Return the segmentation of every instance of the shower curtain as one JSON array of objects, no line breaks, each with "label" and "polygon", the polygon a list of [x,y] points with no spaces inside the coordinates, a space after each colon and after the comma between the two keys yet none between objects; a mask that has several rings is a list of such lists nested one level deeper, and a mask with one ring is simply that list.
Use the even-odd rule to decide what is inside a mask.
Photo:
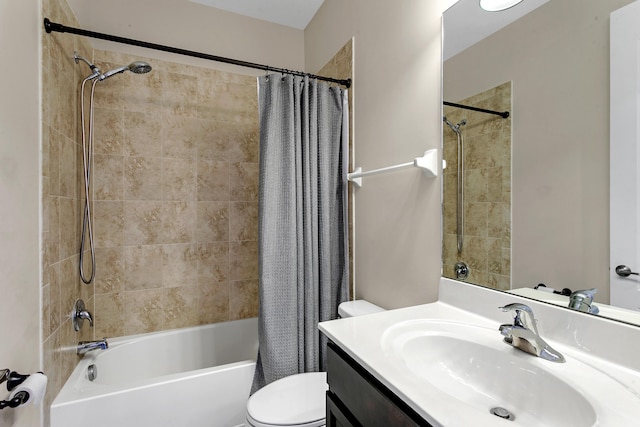
[{"label": "shower curtain", "polygon": [[337,318],[337,305],[348,298],[347,187],[346,175],[348,146],[348,128],[346,91],[306,77],[270,75],[258,78],[260,127],[259,256],[259,350],[252,392],[276,380],[292,374],[325,370],[326,341],[317,329],[318,322]]}]

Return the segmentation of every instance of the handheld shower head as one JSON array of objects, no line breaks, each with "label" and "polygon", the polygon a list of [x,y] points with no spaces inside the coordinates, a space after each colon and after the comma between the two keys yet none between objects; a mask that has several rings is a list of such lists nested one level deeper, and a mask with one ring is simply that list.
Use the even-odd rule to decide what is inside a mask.
[{"label": "handheld shower head", "polygon": [[100,80],[104,80],[112,76],[126,71],[130,71],[136,74],[142,74],[150,72],[152,68],[148,63],[140,61],[136,61],[126,66],[120,67],[106,72],[100,76]]},{"label": "handheld shower head", "polygon": [[150,72],[152,68],[148,63],[141,61],[135,61],[128,66],[129,71],[130,71],[136,74],[142,74]]},{"label": "handheld shower head", "polygon": [[123,72],[127,70],[127,67],[118,67],[120,68],[113,69],[106,72],[100,76],[100,80],[104,80],[112,76]]}]

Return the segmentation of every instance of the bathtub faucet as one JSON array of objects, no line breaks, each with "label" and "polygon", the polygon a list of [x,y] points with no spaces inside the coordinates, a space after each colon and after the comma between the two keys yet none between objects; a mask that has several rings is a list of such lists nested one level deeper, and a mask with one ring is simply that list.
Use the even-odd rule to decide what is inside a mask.
[{"label": "bathtub faucet", "polygon": [[88,352],[99,349],[104,350],[108,349],[108,343],[105,337],[104,339],[100,340],[90,341],[79,341],[77,348],[77,355],[83,355]]}]

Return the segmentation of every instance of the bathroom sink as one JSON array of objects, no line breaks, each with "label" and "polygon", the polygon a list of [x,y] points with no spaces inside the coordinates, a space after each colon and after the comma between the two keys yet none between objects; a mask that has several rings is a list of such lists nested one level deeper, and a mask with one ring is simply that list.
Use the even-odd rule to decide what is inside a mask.
[{"label": "bathroom sink", "polygon": [[[587,364],[569,356],[566,363],[553,363],[515,349],[504,343],[497,329],[456,321],[418,319],[399,323],[387,328],[381,337],[381,345],[386,357],[414,383],[419,383],[425,392],[433,392],[453,413],[451,419],[465,414],[479,425],[546,426],[596,426],[620,415],[619,411],[625,412],[620,422],[626,420],[630,410],[636,412],[640,404],[638,397],[612,378]],[[607,393],[615,394],[617,399],[608,399]],[[604,413],[605,409],[619,414]]]}]

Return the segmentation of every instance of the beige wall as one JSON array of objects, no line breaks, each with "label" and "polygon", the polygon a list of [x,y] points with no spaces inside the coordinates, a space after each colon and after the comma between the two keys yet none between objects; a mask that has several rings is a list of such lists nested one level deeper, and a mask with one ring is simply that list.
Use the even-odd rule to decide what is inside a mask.
[{"label": "beige wall", "polygon": [[[441,147],[441,40],[440,23],[442,8],[441,2],[409,1],[398,2],[353,0],[349,1],[326,0],[305,31],[305,50],[307,71],[318,70],[349,38],[354,37],[354,134],[355,164],[365,170],[404,163],[422,155],[426,149]],[[364,187],[354,190],[355,228],[354,257],[356,298],[364,298],[387,308],[405,306],[437,300],[437,288],[441,270],[440,190],[441,178],[425,179],[417,169],[364,178]]]},{"label": "beige wall", "polygon": [[[0,186],[2,201],[0,205],[0,293],[2,300],[0,311],[0,369],[9,368],[24,373],[35,372],[41,368],[40,348],[39,235],[39,140],[40,136],[39,115],[39,33],[35,28],[39,23],[39,2],[34,0],[14,2],[4,1],[0,7],[0,49],[4,55],[2,76],[0,80]],[[10,427],[29,427],[40,425],[40,407],[29,406],[17,409],[5,409],[0,412],[0,425]],[[0,399],[4,399],[8,394],[3,383]]]},{"label": "beige wall", "polygon": [[597,301],[607,302],[609,298],[608,281],[609,248],[608,199],[609,173],[608,163],[609,115],[609,12],[630,2],[626,0],[599,2],[565,0],[549,2],[522,19],[450,60],[444,66],[444,93],[446,99],[461,99],[506,81],[513,80],[513,176],[512,287],[529,287],[542,283],[558,288],[568,287],[573,289],[598,288]]}]

